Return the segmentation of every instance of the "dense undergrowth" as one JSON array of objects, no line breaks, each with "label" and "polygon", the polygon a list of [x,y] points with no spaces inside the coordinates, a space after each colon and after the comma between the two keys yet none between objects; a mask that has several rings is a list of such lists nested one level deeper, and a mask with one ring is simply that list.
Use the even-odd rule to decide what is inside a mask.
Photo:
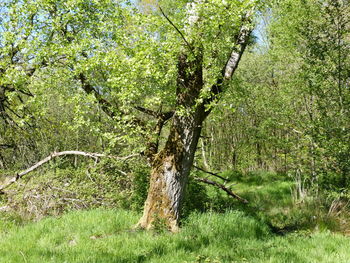
[{"label": "dense undergrowth", "polygon": [[[349,230],[347,208],[330,210],[325,201],[311,196],[295,199],[296,183],[286,176],[272,173],[253,173],[243,174],[235,172],[226,172],[221,175],[235,183],[231,189],[250,201],[248,205],[241,204],[217,189],[201,185],[193,181],[188,189],[187,199],[185,203],[184,216],[180,233],[170,234],[160,225],[148,233],[133,228],[140,216],[141,206],[145,193],[145,181],[139,173],[136,177],[123,177],[124,183],[131,179],[136,180],[129,184],[135,187],[114,197],[110,191],[101,192],[100,198],[105,198],[105,206],[92,201],[89,188],[99,183],[92,172],[87,181],[79,177],[76,181],[81,183],[74,186],[74,179],[65,189],[76,193],[67,204],[52,188],[47,188],[40,182],[41,188],[36,187],[40,179],[26,181],[27,186],[20,195],[19,189],[13,188],[12,200],[15,204],[10,211],[0,213],[0,262],[154,262],[350,262],[350,239],[344,235]],[[30,209],[43,207],[43,200],[39,198],[35,203],[33,197],[29,197],[35,189],[37,196],[42,196],[46,190],[52,201],[56,198],[56,203],[51,203],[52,207],[61,208],[53,213],[48,206],[45,213],[36,218],[34,212],[25,215]],[[72,172],[67,172],[65,176],[61,170],[49,182],[58,184]],[[86,207],[70,207],[74,198],[86,202]],[[14,210],[22,205],[22,209]]]}]

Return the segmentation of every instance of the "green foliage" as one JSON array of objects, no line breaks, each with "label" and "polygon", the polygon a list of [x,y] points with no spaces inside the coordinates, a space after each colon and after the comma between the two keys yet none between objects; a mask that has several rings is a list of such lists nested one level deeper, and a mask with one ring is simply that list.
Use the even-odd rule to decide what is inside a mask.
[{"label": "green foliage", "polygon": [[[203,66],[204,86],[198,102],[210,97],[210,88],[216,80],[229,53],[245,13],[254,6],[258,8],[263,1],[203,1],[198,11],[202,18],[193,28],[188,24],[189,14],[185,12],[189,1],[141,1],[144,5],[138,5],[138,1],[50,1],[46,0],[26,1],[9,0],[0,2],[0,173],[14,174],[47,156],[52,151],[75,149],[121,156],[144,151],[148,138],[153,136],[154,120],[134,109],[137,104],[158,112],[177,109],[180,114],[188,114],[176,102],[177,57],[186,46],[177,30],[181,31],[189,44],[195,43],[204,55]],[[245,53],[233,81],[225,87],[226,93],[211,105],[212,114],[205,124],[200,142],[202,147],[196,161],[211,170],[229,170],[221,175],[237,183],[232,189],[250,201],[249,205],[243,206],[217,189],[203,185],[191,179],[186,190],[183,215],[197,223],[211,218],[194,218],[190,213],[211,211],[224,212],[229,208],[240,209],[255,219],[247,219],[241,213],[233,218],[250,221],[245,227],[256,229],[256,224],[266,224],[275,231],[281,233],[302,229],[328,229],[345,231],[341,226],[349,223],[343,216],[347,215],[350,183],[350,94],[349,83],[350,7],[348,1],[282,0],[269,3],[270,9],[262,11],[257,22],[264,31],[252,47]],[[8,204],[13,213],[5,215],[1,228],[14,228],[26,218],[40,218],[47,215],[59,215],[73,209],[87,209],[99,207],[115,207],[140,211],[147,195],[149,168],[142,162],[114,162],[110,160],[94,164],[89,160],[74,157],[59,159],[45,169],[36,171],[1,197],[1,203]],[[200,233],[203,237],[180,247],[181,260],[204,261],[244,261],[243,252],[235,251],[233,256],[214,244],[218,252],[206,253],[200,242],[208,246],[209,234]],[[152,249],[120,256],[119,261],[147,261],[149,256],[168,253],[167,246],[160,244],[161,236]],[[292,249],[282,258],[277,256],[277,249],[269,255],[272,261],[291,261],[293,254],[298,262],[309,261]],[[177,29],[167,21],[157,8],[156,4],[160,4]],[[160,145],[164,144],[167,125],[160,135]],[[187,260],[186,249],[199,252]],[[254,234],[248,232],[261,248],[265,248]],[[145,125],[142,129],[133,123],[136,118]],[[216,235],[224,235],[224,231],[218,226]],[[266,257],[258,252],[251,252],[254,256]],[[195,60],[194,55],[190,54],[187,61]],[[314,240],[323,240],[327,237],[322,235]],[[195,176],[208,176],[193,171]],[[266,173],[260,171],[273,171],[282,173]],[[240,235],[236,230],[229,228],[236,235]]]},{"label": "green foliage", "polygon": [[142,166],[137,166],[133,168],[134,174],[133,172],[132,186],[133,194],[132,192],[132,197],[130,202],[131,207],[136,210],[139,211],[142,209],[145,201],[146,200],[149,187],[149,176],[150,172],[148,167]]},{"label": "green foliage", "polygon": [[[349,4],[345,1],[324,1],[326,2],[300,1],[301,9],[294,1],[285,1],[276,11],[279,16],[271,32],[277,34],[283,30],[279,41],[288,42],[296,48],[289,50],[302,58],[299,62],[297,74],[291,77],[299,81],[299,95],[304,97],[305,118],[301,124],[301,128],[309,139],[309,168],[304,168],[310,172],[310,178],[314,183],[316,188],[327,191],[338,189],[339,193],[348,187],[347,175],[350,167],[348,161],[349,152],[348,137],[349,110],[346,106],[349,102],[350,94],[347,90],[349,57],[349,39],[350,29],[348,16]],[[291,31],[284,31],[287,23]]]}]

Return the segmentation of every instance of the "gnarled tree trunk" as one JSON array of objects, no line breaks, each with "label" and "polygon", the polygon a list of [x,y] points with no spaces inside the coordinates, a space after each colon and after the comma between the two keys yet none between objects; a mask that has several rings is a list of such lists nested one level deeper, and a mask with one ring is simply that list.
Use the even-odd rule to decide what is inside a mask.
[{"label": "gnarled tree trunk", "polygon": [[144,213],[139,223],[141,227],[148,229],[158,222],[166,224],[172,232],[178,230],[178,222],[180,214],[182,201],[190,170],[192,166],[193,160],[201,130],[201,126],[203,119],[203,112],[198,111],[194,116],[186,117],[175,115],[172,124],[171,130],[166,145],[163,150],[158,153],[153,162],[152,166],[150,187],[144,209]]}]

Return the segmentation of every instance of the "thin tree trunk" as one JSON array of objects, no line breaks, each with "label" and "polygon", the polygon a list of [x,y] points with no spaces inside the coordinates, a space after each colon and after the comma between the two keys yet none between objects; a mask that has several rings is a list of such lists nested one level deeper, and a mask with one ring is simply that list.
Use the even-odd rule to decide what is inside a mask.
[{"label": "thin tree trunk", "polygon": [[206,153],[206,149],[203,137],[201,140],[201,149],[203,161],[203,164],[205,168],[206,169],[210,170],[208,169],[210,168],[207,161]]}]

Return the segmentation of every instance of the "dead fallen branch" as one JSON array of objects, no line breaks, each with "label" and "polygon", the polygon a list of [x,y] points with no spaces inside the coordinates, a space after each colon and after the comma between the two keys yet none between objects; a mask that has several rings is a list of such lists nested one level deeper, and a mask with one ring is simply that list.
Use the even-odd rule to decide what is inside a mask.
[{"label": "dead fallen branch", "polygon": [[92,153],[80,151],[65,151],[61,152],[54,152],[49,155],[49,156],[35,164],[29,168],[21,172],[16,174],[17,175],[10,179],[0,187],[0,193],[6,188],[16,182],[25,175],[33,171],[41,166],[56,157],[70,155],[78,155],[87,157],[92,158],[96,160],[103,157],[106,158],[110,158],[123,161],[139,156],[139,154],[133,154],[128,156],[122,157],[115,156],[97,153]]},{"label": "dead fallen branch", "polygon": [[194,169],[195,167],[196,169],[208,174],[209,174],[218,178],[221,179],[226,182],[230,182],[230,180],[228,180],[228,179],[221,176],[216,173],[215,173],[208,171],[204,170],[204,169],[197,166],[193,165]]},{"label": "dead fallen branch", "polygon": [[246,204],[249,203],[248,200],[245,199],[232,192],[229,188],[225,187],[224,185],[214,181],[210,180],[206,178],[204,178],[194,177],[194,179],[200,182],[212,185],[217,187],[221,189],[227,193],[227,194],[240,201]]}]

